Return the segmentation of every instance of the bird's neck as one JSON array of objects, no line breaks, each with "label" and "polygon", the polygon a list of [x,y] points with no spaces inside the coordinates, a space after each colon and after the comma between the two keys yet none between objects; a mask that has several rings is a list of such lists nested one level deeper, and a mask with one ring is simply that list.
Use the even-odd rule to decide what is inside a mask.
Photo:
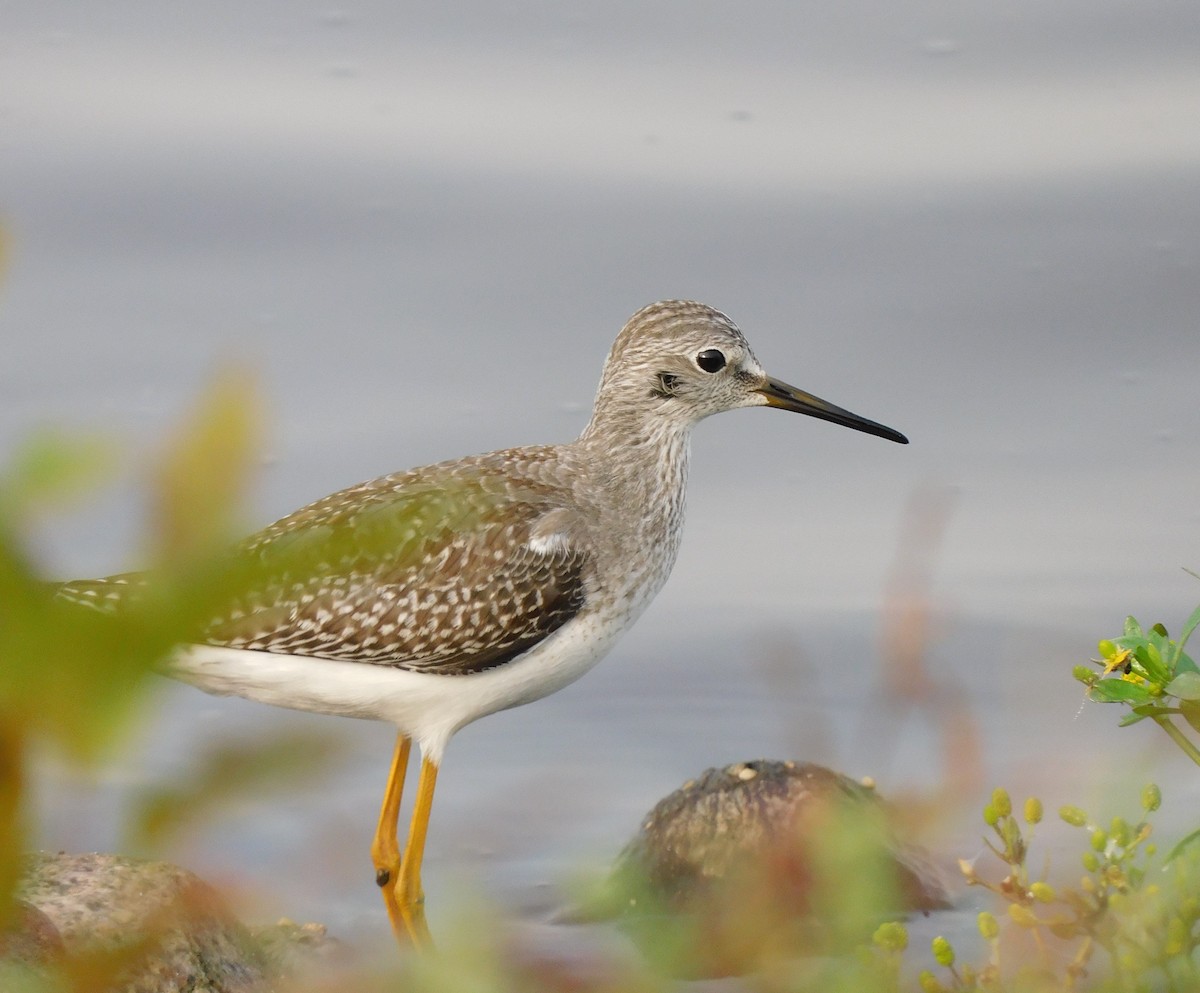
[{"label": "bird's neck", "polygon": [[611,409],[597,412],[577,443],[590,457],[588,461],[597,471],[595,482],[609,491],[609,504],[618,507],[627,522],[640,521],[643,539],[677,543],[682,527],[690,453],[691,424],[675,422],[668,418],[637,416],[637,411],[624,415]]}]

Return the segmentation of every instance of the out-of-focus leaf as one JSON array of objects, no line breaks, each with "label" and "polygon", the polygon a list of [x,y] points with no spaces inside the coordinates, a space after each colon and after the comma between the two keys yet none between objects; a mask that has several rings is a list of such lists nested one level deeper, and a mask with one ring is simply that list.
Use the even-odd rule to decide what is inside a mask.
[{"label": "out-of-focus leaf", "polygon": [[110,618],[54,601],[51,590],[31,590],[19,608],[7,611],[0,637],[0,653],[6,670],[0,684],[0,706],[11,720],[54,739],[79,758],[91,754],[115,722],[120,721],[136,694],[141,679],[169,648],[169,642],[156,645],[124,619]]},{"label": "out-of-focus leaf", "polygon": [[1193,701],[1200,701],[1200,674],[1192,672],[1183,672],[1174,678],[1165,688],[1165,692],[1182,700]]},{"label": "out-of-focus leaf", "polygon": [[195,422],[181,432],[182,441],[165,459],[155,503],[159,533],[148,538],[156,566],[146,582],[130,585],[141,593],[110,613],[66,601],[58,595],[59,585],[41,580],[24,543],[30,520],[94,485],[112,461],[104,446],[96,442],[74,442],[47,435],[26,444],[0,478],[0,908],[6,906],[19,870],[18,856],[25,846],[27,799],[23,777],[28,741],[35,737],[51,741],[76,760],[92,760],[121,734],[151,685],[150,675],[180,643],[191,638],[240,587],[251,580],[244,564],[232,561],[225,551],[230,537],[225,531],[249,473],[254,435],[253,405],[244,382],[231,376],[224,379],[202,405]]},{"label": "out-of-focus leaf", "polygon": [[178,432],[154,473],[152,516],[155,559],[165,563],[180,563],[207,557],[229,540],[234,522],[233,516],[246,491],[259,446],[260,415],[250,379],[244,374],[227,370],[208,391],[190,421]]},{"label": "out-of-focus leaf", "polygon": [[[231,561],[225,551],[232,536],[220,529],[233,515],[232,505],[250,468],[251,402],[242,397],[245,385],[227,376],[200,405],[199,415],[179,433],[183,441],[166,459],[156,503],[163,534],[150,539],[159,552],[155,569],[119,609],[106,613],[57,598],[55,585],[40,580],[19,540],[22,518],[0,517],[0,715],[16,726],[52,739],[75,758],[88,760],[113,741],[146,693],[150,674],[164,662],[175,646],[194,637],[245,580],[245,566]],[[0,510],[9,515],[80,479],[95,457],[57,443],[34,446],[0,486],[9,497]]]},{"label": "out-of-focus leaf", "polygon": [[239,799],[287,789],[299,782],[306,782],[327,770],[340,751],[333,739],[322,733],[274,734],[256,741],[227,742],[201,756],[201,761],[183,780],[172,787],[148,791],[134,802],[130,817],[129,833],[133,847],[160,846],[182,829],[194,827],[207,817],[215,816]]},{"label": "out-of-focus leaf", "polygon": [[1187,722],[1195,731],[1200,732],[1200,704],[1190,701],[1183,701],[1179,709],[1182,715]]},{"label": "out-of-focus leaf", "polygon": [[80,498],[110,475],[116,460],[116,448],[112,443],[99,438],[77,439],[50,432],[42,432],[23,444],[14,455],[0,483],[0,519],[14,526],[52,508],[64,506]]},{"label": "out-of-focus leaf", "polygon": [[9,908],[9,898],[17,883],[20,872],[19,855],[25,850],[26,824],[22,807],[24,779],[24,743],[23,728],[0,710],[0,922],[7,926],[7,912]]},{"label": "out-of-focus leaf", "polygon": [[161,958],[164,935],[152,931],[136,937],[129,943],[116,948],[86,948],[74,951],[56,964],[65,985],[51,988],[68,990],[72,993],[110,993],[114,990],[128,987],[128,977],[131,971],[140,971],[157,956]]},{"label": "out-of-focus leaf", "polygon": [[1182,839],[1173,847],[1164,860],[1165,864],[1168,864],[1184,853],[1188,849],[1200,842],[1200,830],[1196,830],[1186,836]]}]

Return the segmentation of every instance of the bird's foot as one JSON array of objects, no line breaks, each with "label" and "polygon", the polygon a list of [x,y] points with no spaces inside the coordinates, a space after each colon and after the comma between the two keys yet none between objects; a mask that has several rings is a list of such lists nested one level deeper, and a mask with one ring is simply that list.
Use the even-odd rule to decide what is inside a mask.
[{"label": "bird's foot", "polygon": [[420,951],[429,951],[433,944],[424,913],[425,898],[419,877],[405,872],[402,866],[397,864],[393,866],[376,866],[376,882],[380,886],[386,909],[396,938],[402,947],[410,947]]}]

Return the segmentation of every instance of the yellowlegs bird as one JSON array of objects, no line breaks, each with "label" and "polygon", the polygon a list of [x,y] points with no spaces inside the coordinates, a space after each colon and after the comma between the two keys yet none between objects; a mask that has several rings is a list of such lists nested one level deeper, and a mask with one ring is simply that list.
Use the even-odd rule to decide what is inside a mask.
[{"label": "yellowlegs bird", "polygon": [[[665,301],[636,312],[619,334],[605,365],[591,420],[578,440],[563,445],[515,448],[384,476],[327,496],[253,535],[235,550],[256,576],[194,643],[181,648],[169,664],[171,674],[213,693],[236,695],[289,708],[389,721],[399,733],[371,852],[393,930],[401,940],[427,942],[420,871],[436,779],[448,741],[457,730],[483,716],[544,697],[581,676],[603,657],[661,589],[676,559],[683,523],[691,427],[711,414],[742,407],[768,406],[802,413],[905,444],[905,436],[767,376],[730,318],[696,302]],[[144,581],[136,574],[62,584],[60,597],[112,611]],[[423,755],[410,829],[402,855],[396,829],[412,740]]]}]

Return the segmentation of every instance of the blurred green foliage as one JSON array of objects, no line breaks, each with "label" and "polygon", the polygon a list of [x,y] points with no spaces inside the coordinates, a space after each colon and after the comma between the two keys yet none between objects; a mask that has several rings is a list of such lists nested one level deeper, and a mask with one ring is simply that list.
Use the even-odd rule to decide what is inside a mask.
[{"label": "blurred green foliage", "polygon": [[48,742],[75,761],[94,762],[124,733],[144,696],[150,677],[180,641],[208,620],[237,577],[226,553],[229,524],[247,486],[257,450],[257,415],[244,377],[228,375],[219,379],[152,470],[153,523],[147,530],[151,567],[144,593],[117,612],[104,613],[70,604],[55,596],[56,586],[42,578],[29,548],[34,525],[52,511],[81,498],[111,467],[112,446],[93,441],[80,443],[46,433],[19,450],[0,475],[0,905],[8,906],[28,828],[26,764],[32,741]]},{"label": "blurred green foliage", "polygon": [[1060,808],[1060,818],[1083,834],[1080,861],[1083,872],[1075,885],[1050,885],[1046,866],[1032,879],[1030,860],[1032,833],[1041,813],[1041,800],[1026,801],[1023,825],[1006,804],[1007,794],[999,789],[984,808],[983,819],[992,836],[987,845],[1002,867],[996,874],[965,861],[959,864],[967,883],[993,893],[1004,913],[981,912],[976,923],[988,950],[986,960],[975,965],[959,963],[953,946],[944,938],[935,939],[930,950],[938,969],[924,969],[917,978],[924,993],[985,990],[1024,993],[1085,989],[1102,991],[1189,990],[1200,988],[1195,956],[1200,937],[1200,853],[1191,851],[1160,866],[1147,815],[1158,809],[1162,799],[1158,785],[1150,784],[1141,793],[1143,817],[1133,824],[1118,816],[1102,824],[1074,805]]},{"label": "blurred green foliage", "polygon": [[84,609],[56,598],[54,584],[43,581],[27,548],[28,533],[35,518],[48,508],[78,497],[82,486],[95,480],[105,465],[105,449],[100,445],[71,443],[55,437],[42,437],[20,452],[0,480],[0,648],[4,677],[0,682],[0,720],[18,740],[34,733],[46,737],[76,759],[93,760],[123,730],[148,678],[182,639],[208,621],[236,579],[235,565],[227,557],[229,523],[248,482],[257,446],[251,424],[256,420],[244,383],[226,377],[217,383],[153,471],[152,526],[147,530],[150,562],[145,592],[111,614]]},{"label": "blurred green foliage", "polygon": [[239,798],[261,799],[265,793],[285,793],[310,783],[317,774],[326,771],[341,752],[333,737],[306,731],[280,732],[259,737],[215,742],[196,758],[192,768],[170,785],[147,786],[134,800],[128,813],[127,843],[134,851],[161,850],[180,834],[200,829],[208,819],[218,816]]},{"label": "blurred green foliage", "polygon": [[622,896],[621,929],[634,940],[650,967],[664,975],[692,978],[733,975],[762,971],[833,970],[823,981],[834,982],[844,956],[855,954],[879,927],[907,903],[899,884],[895,835],[882,806],[832,795],[812,798],[790,828],[795,837],[779,837],[749,858],[739,858],[726,865],[716,851],[708,850],[704,876],[678,892],[659,875],[662,865],[648,866],[637,860],[623,862],[615,876],[600,884],[599,906],[609,904],[612,891]]}]

